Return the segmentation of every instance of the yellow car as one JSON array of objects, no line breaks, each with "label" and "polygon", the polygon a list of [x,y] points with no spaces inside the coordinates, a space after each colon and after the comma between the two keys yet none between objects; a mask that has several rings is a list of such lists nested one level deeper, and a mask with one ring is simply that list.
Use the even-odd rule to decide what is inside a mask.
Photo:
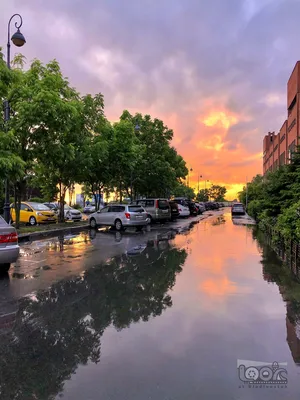
[{"label": "yellow car", "polygon": [[[48,207],[41,203],[29,202],[21,202],[20,215],[20,223],[23,223],[33,225],[44,223],[57,223],[57,217],[54,212],[49,209]],[[11,215],[12,221],[16,221],[16,216],[15,207],[13,203],[11,206]]]}]

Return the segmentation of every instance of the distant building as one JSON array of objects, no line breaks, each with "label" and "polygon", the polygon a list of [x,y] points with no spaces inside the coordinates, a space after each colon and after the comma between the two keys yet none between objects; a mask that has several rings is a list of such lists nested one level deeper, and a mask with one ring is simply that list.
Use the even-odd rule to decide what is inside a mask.
[{"label": "distant building", "polygon": [[300,100],[300,61],[298,61],[295,66],[287,85],[287,120],[285,120],[280,130],[276,135],[275,132],[270,132],[264,137],[263,144],[263,172],[264,174],[270,171],[275,171],[280,166],[289,163],[293,153],[295,152],[296,148],[300,143],[300,128],[299,124]]}]

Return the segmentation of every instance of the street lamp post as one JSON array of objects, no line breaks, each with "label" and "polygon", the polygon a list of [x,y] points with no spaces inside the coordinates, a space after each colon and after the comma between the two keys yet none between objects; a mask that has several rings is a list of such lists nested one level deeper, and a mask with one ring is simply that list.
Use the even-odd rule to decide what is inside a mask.
[{"label": "street lamp post", "polygon": [[197,193],[199,193],[200,187],[200,178],[202,178],[202,175],[199,175],[199,172],[198,174],[198,180]]},{"label": "street lamp post", "polygon": [[188,171],[188,182],[187,186],[190,187],[190,172],[194,171],[193,170],[191,167]]},{"label": "street lamp post", "polygon": [[[8,69],[11,69],[10,60],[10,39],[14,45],[18,47],[22,47],[26,42],[26,41],[23,35],[20,31],[23,22],[22,18],[20,14],[14,14],[10,19],[8,23],[8,31],[7,54],[7,65]],[[11,222],[10,221],[10,212],[9,189],[9,179],[10,178],[6,177],[5,184],[5,193],[4,214],[4,218],[7,223]],[[4,118],[7,125],[10,118],[10,109],[9,102],[7,99],[4,104]],[[11,22],[14,17],[19,17],[20,22],[15,22],[15,26],[17,30],[10,38],[10,26]]]}]

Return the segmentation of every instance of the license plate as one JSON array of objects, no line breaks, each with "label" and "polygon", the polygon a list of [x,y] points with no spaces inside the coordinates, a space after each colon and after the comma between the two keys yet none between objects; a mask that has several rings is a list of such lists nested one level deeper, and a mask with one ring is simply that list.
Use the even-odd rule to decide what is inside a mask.
[{"label": "license plate", "polygon": [[168,213],[168,210],[162,210],[163,213]]},{"label": "license plate", "polygon": [[177,211],[177,209],[175,208],[173,209],[171,210],[173,211]]},{"label": "license plate", "polygon": [[54,218],[49,218],[46,220],[50,221],[54,220]]},{"label": "license plate", "polygon": [[136,216],[137,219],[142,219],[144,217],[142,216]]}]

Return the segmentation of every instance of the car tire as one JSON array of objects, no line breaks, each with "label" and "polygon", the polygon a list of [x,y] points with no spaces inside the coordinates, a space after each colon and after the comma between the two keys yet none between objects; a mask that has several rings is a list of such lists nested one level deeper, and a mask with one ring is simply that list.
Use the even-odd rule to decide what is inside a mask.
[{"label": "car tire", "polygon": [[96,218],[92,218],[91,217],[90,222],[89,224],[92,229],[97,229],[97,223],[95,219]]},{"label": "car tire", "polygon": [[116,231],[120,232],[121,231],[123,230],[123,226],[121,220],[119,219],[118,218],[115,222],[114,226],[115,226]]},{"label": "car tire", "polygon": [[3,274],[8,272],[10,268],[11,264],[9,263],[4,263],[6,264],[1,264],[0,267],[0,274]]},{"label": "car tire", "polygon": [[148,218],[150,221],[150,225],[153,225],[154,223],[154,221],[151,215],[149,213]]},{"label": "car tire", "polygon": [[29,223],[31,226],[35,226],[37,223],[36,218],[32,216],[29,218]]}]

